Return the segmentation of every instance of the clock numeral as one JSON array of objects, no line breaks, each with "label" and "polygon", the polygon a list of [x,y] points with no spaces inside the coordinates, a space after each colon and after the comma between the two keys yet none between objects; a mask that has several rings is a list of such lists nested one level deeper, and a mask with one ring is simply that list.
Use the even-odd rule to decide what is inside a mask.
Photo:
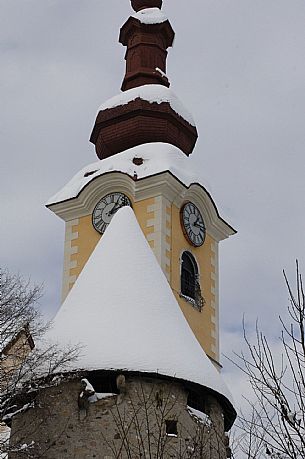
[{"label": "clock numeral", "polygon": [[95,225],[96,229],[98,229],[99,232],[104,233],[107,227],[107,225],[102,219],[98,221]]},{"label": "clock numeral", "polygon": [[121,198],[121,202],[122,206],[128,206],[130,205],[130,201],[129,200],[126,196],[122,196]]},{"label": "clock numeral", "polygon": [[97,204],[94,209],[92,217],[92,222],[95,229],[100,233],[104,233],[106,230],[112,218],[117,211],[122,207],[127,205],[131,207],[131,203],[128,197],[122,193],[114,192],[115,193],[110,193],[102,198]]},{"label": "clock numeral", "polygon": [[107,227],[106,223],[103,222],[100,228],[100,230],[103,234],[105,232]]}]

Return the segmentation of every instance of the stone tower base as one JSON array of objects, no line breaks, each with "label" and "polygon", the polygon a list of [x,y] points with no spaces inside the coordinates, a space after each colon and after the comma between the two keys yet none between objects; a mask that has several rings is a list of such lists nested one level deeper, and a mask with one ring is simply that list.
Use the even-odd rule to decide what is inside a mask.
[{"label": "stone tower base", "polygon": [[[40,390],[35,398],[34,407],[15,416],[12,423],[11,447],[16,451],[9,452],[9,459],[37,458],[50,459],[85,459],[89,458],[106,459],[185,458],[223,459],[227,457],[225,443],[223,414],[220,404],[213,395],[194,389],[187,388],[184,383],[136,374],[119,375],[111,372],[90,372],[81,383],[81,378],[62,382],[58,385]],[[95,390],[93,394],[90,383]]]}]

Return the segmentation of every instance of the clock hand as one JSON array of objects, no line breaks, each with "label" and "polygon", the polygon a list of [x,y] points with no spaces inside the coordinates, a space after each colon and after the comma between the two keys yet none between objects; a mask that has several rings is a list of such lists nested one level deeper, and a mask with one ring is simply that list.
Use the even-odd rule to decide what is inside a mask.
[{"label": "clock hand", "polygon": [[119,204],[115,204],[113,208],[110,210],[108,214],[111,215],[112,215],[119,209],[121,205]]},{"label": "clock hand", "polygon": [[115,213],[116,211],[122,207],[127,206],[129,206],[128,200],[126,199],[125,199],[119,203],[116,203],[112,209],[111,211],[110,209],[109,215],[111,215]]}]

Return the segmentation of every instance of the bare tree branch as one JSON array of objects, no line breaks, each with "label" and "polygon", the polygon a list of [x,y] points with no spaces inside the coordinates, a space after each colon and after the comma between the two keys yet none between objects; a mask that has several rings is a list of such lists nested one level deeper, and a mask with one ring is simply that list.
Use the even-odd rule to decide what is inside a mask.
[{"label": "bare tree branch", "polygon": [[247,399],[248,413],[241,413],[236,426],[237,430],[234,436],[234,457],[250,458],[305,459],[305,338],[304,334],[305,326],[305,300],[302,277],[299,271],[299,265],[296,261],[296,286],[294,292],[290,285],[285,272],[284,277],[289,296],[289,304],[287,308],[288,320],[280,316],[279,321],[282,328],[278,343],[280,348],[280,355],[277,355],[274,346],[256,324],[256,333],[254,343],[250,340],[243,320],[243,329],[246,352],[234,353],[234,358],[229,360],[235,364],[247,377],[251,386],[255,403]]},{"label": "bare tree branch", "polygon": [[9,448],[7,440],[8,430],[5,426],[4,422],[9,425],[13,416],[23,410],[29,409],[32,405],[28,393],[33,394],[38,383],[38,379],[43,375],[46,381],[48,377],[62,370],[76,357],[78,352],[78,348],[62,349],[55,345],[43,345],[43,337],[49,326],[43,322],[39,309],[39,300],[42,294],[42,287],[31,284],[30,280],[24,280],[20,275],[12,274],[5,270],[0,268],[0,421],[0,459],[4,458]]}]

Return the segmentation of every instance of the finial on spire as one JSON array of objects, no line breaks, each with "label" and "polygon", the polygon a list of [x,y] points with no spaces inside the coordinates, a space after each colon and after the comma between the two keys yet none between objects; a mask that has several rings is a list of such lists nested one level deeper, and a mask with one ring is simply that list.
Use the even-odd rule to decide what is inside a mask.
[{"label": "finial on spire", "polygon": [[162,0],[131,0],[131,4],[133,9],[137,12],[146,8],[156,8],[154,7],[161,9],[162,7]]}]

